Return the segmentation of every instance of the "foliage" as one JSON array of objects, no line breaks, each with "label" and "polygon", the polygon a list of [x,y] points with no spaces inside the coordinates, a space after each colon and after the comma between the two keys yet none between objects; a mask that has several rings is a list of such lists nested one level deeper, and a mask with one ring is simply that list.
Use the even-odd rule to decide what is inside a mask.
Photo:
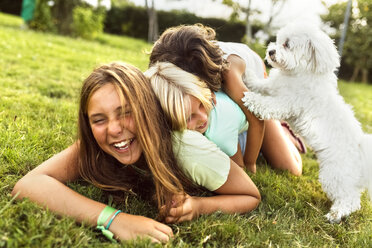
[{"label": "foliage", "polygon": [[105,9],[99,6],[95,9],[84,1],[80,0],[71,0],[67,1],[61,0],[36,0],[35,18],[31,21],[30,28],[41,31],[55,32],[66,35],[73,35],[88,39],[92,39],[94,38],[103,31],[103,26],[105,15]]},{"label": "foliage", "polygon": [[111,0],[111,2],[112,6],[119,7],[127,6],[130,5],[134,6],[135,4],[129,0]]},{"label": "foliage", "polygon": [[104,31],[109,33],[116,34],[121,34],[145,40],[147,40],[148,24],[147,14],[145,9],[131,5],[126,5],[122,6],[113,6],[107,13],[104,26]]},{"label": "foliage", "polygon": [[69,1],[61,0],[52,0],[53,5],[50,7],[55,24],[57,30],[59,34],[67,35],[71,35],[75,33],[74,32],[72,25],[73,21],[73,9],[78,6],[85,7],[89,7],[88,3],[87,5],[83,0],[67,0]]},{"label": "foliage", "polygon": [[[157,11],[159,27],[159,32],[161,33],[166,29],[173,26],[177,26],[183,24],[190,24],[201,23],[212,27],[216,30],[218,39],[222,41],[230,41],[241,42],[244,36],[245,30],[245,25],[241,22],[232,22],[221,19],[213,18],[202,18],[185,11]],[[126,35],[145,40],[147,40],[148,28],[148,17],[145,8],[132,5],[126,5],[122,6],[113,6],[107,13],[104,30],[109,33]],[[255,25],[252,32],[256,32],[260,27]]]},{"label": "foliage", "polygon": [[[76,135],[77,109],[79,91],[82,81],[96,65],[112,61],[123,60],[145,70],[148,63],[148,56],[144,53],[152,47],[144,41],[126,37],[103,34],[93,41],[89,41],[19,29],[20,18],[0,13],[0,151],[0,247],[162,247],[157,245],[150,244],[148,240],[138,240],[116,244],[111,243],[92,227],[77,223],[71,218],[60,216],[40,207],[28,200],[14,201],[10,193],[17,180],[37,165],[74,142]],[[362,197],[362,209],[353,214],[340,224],[334,225],[327,223],[324,217],[330,206],[330,202],[325,196],[317,179],[319,169],[313,153],[303,155],[304,170],[302,177],[294,177],[285,172],[272,170],[263,160],[259,161],[256,175],[249,174],[260,190],[262,197],[262,202],[256,210],[242,215],[227,215],[219,213],[202,217],[194,221],[171,226],[175,235],[174,239],[164,247],[353,247],[372,247],[372,205],[368,202],[366,193]],[[370,110],[372,103],[372,86],[340,82],[339,87],[347,102],[353,105],[357,116],[366,132],[372,133],[372,114]],[[142,200],[132,196],[125,196],[121,201],[115,202],[115,206],[128,213],[155,217],[155,208]],[[110,196],[98,189],[84,182],[76,182],[68,184],[72,189],[90,198],[105,203],[109,202]]]},{"label": "foliage", "polygon": [[44,32],[55,32],[56,28],[51,14],[51,10],[49,6],[48,5],[48,0],[36,0],[35,12],[34,15],[33,19],[29,22],[29,27],[32,29]]},{"label": "foliage", "polygon": [[104,16],[105,12],[101,11],[95,11],[91,8],[87,7],[82,7],[78,6],[73,9],[73,21],[72,25],[75,35],[82,38],[88,39],[92,39],[96,38],[100,34],[101,34],[103,30],[103,26]]},{"label": "foliage", "polygon": [[[265,58],[266,54],[266,47],[267,49],[266,45],[264,45],[258,42],[254,42],[253,44],[252,41],[249,45],[250,48],[258,54],[261,58]],[[247,43],[249,42],[244,42]]]},{"label": "foliage", "polygon": [[[342,62],[343,62],[342,66],[348,66],[352,68],[353,71],[351,80],[353,81],[357,79],[357,74],[360,70],[363,76],[359,78],[364,82],[368,82],[368,73],[372,71],[372,10],[372,2],[369,0],[361,0],[353,2],[352,12],[347,30],[346,38],[344,46]],[[347,2],[340,2],[329,7],[329,14],[322,16],[323,20],[337,31],[334,37],[339,41],[343,27],[343,19],[346,8]],[[344,71],[344,67],[340,68]],[[369,82],[372,82],[370,78]],[[350,72],[348,76],[350,76]]]},{"label": "foliage", "polygon": [[246,32],[245,43],[250,44],[253,40],[253,34],[256,32],[252,32],[252,26],[256,23],[260,27],[261,31],[265,33],[268,37],[272,37],[273,29],[272,24],[273,24],[276,16],[282,11],[285,4],[286,4],[287,0],[272,0],[268,1],[269,5],[269,15],[267,21],[258,20],[261,18],[257,18],[254,20],[252,20],[252,16],[258,16],[261,14],[261,10],[257,8],[252,8],[251,5],[252,0],[248,0],[242,4],[241,1],[231,0],[223,0],[222,3],[231,8],[232,12],[230,16],[230,20],[235,22],[240,20],[245,19]]}]

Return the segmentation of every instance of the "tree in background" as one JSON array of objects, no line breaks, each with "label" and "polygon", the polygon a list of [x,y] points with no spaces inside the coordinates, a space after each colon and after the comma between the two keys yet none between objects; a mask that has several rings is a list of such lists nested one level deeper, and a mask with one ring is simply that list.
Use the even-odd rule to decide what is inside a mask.
[{"label": "tree in background", "polygon": [[98,6],[92,6],[85,0],[36,0],[36,5],[33,18],[29,23],[30,28],[40,31],[47,32],[54,32],[65,35],[70,35],[89,39],[93,39],[99,34],[103,32],[103,26],[106,12],[105,8],[101,4],[101,0],[98,0]]},{"label": "tree in background", "polygon": [[55,32],[56,28],[54,24],[51,12],[51,8],[48,4],[48,0],[36,0],[35,8],[34,13],[32,18],[28,23],[30,28],[36,30],[44,32]]},{"label": "tree in background", "polygon": [[[223,0],[223,4],[224,4],[232,8],[233,11],[230,17],[230,21],[235,21],[241,18],[242,15],[245,16],[246,34],[246,42],[250,44],[253,40],[252,29],[252,22],[253,24],[252,16],[255,14],[259,14],[262,12],[257,9],[252,9],[251,4],[253,0],[247,0],[246,6],[243,5],[233,0]],[[269,13],[269,17],[267,21],[262,23],[263,31],[268,37],[272,37],[273,29],[272,25],[273,21],[277,15],[281,12],[287,0],[271,0],[270,8]],[[263,22],[261,21],[255,20],[255,22]]]},{"label": "tree in background", "polygon": [[[372,0],[359,0],[357,1],[353,1],[352,13],[347,31],[344,47],[342,61],[346,68],[341,67],[341,70],[347,70],[347,66],[351,67],[352,71],[350,81],[355,81],[360,79],[363,82],[368,82],[369,71],[372,71]],[[334,28],[336,32],[333,38],[339,41],[343,25],[343,19],[347,4],[346,2],[341,2],[333,5],[328,8],[329,12],[327,15],[322,16],[323,21],[330,26]]]},{"label": "tree in background", "polygon": [[150,5],[148,0],[145,0],[145,8],[147,12],[148,16],[148,42],[152,43],[158,39],[158,35],[159,31],[158,25],[157,14],[155,6],[155,2],[156,1],[152,0],[151,1]]}]

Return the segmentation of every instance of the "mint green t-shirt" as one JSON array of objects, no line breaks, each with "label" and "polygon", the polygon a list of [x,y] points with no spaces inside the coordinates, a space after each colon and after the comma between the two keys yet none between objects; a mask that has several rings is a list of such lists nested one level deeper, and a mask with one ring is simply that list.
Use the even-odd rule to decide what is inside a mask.
[{"label": "mint green t-shirt", "polygon": [[243,112],[237,104],[229,97],[224,92],[218,91],[220,92],[215,92],[216,98],[216,105],[211,111],[209,115],[209,124],[208,128],[204,134],[208,139],[214,143],[224,152],[229,156],[233,156],[237,152],[238,138],[239,134],[247,130],[248,128],[248,123],[245,116]]},{"label": "mint green t-shirt", "polygon": [[181,167],[181,169],[185,174],[187,176],[198,185],[202,186],[211,191],[214,191],[221,187],[227,180],[230,169],[230,158],[217,147],[214,143],[210,141],[199,132],[190,130],[186,130],[182,132],[174,131],[173,134],[173,151]]}]

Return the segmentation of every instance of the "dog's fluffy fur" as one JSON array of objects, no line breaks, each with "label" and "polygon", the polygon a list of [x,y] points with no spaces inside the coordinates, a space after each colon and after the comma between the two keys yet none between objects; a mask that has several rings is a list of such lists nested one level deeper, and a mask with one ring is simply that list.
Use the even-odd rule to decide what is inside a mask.
[{"label": "dog's fluffy fur", "polygon": [[337,78],[334,72],[339,66],[339,56],[333,42],[326,34],[315,26],[290,24],[279,31],[276,42],[270,44],[267,50],[266,58],[273,68],[268,79],[261,80],[256,77],[254,71],[246,74],[247,87],[254,92],[246,92],[243,100],[247,108],[261,119],[274,119],[287,121],[294,130],[304,138],[306,142],[315,152],[319,162],[319,179],[323,189],[333,204],[329,212],[326,216],[331,223],[340,222],[342,217],[347,216],[360,208],[360,197],[363,190],[367,188],[372,198],[372,135],[363,133],[360,124],[354,116],[352,109],[339,94],[337,86]]}]

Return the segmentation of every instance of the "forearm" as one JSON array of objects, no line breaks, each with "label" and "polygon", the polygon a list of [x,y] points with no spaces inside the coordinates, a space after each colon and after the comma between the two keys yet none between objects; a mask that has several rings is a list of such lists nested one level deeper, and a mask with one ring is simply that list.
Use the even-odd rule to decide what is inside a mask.
[{"label": "forearm", "polygon": [[264,122],[258,120],[253,123],[249,123],[249,127],[247,131],[247,135],[246,146],[245,145],[244,157],[243,155],[245,165],[250,166],[254,164],[255,164],[261,148],[263,140],[264,132],[265,129]]},{"label": "forearm", "polygon": [[94,226],[97,222],[97,218],[105,206],[105,204],[92,200],[76,192],[57,180],[47,175],[37,175],[27,176],[27,175],[17,183],[12,192],[13,196],[18,193],[17,198],[19,199],[27,197],[32,201],[58,214],[69,216],[75,219],[79,222],[86,222]]},{"label": "forearm", "polygon": [[257,207],[260,201],[259,197],[256,197],[248,195],[216,195],[218,196],[206,197],[196,197],[195,199],[198,203],[198,215],[215,213],[213,212],[220,211],[224,213],[232,214],[233,213],[245,213],[251,211]]}]

